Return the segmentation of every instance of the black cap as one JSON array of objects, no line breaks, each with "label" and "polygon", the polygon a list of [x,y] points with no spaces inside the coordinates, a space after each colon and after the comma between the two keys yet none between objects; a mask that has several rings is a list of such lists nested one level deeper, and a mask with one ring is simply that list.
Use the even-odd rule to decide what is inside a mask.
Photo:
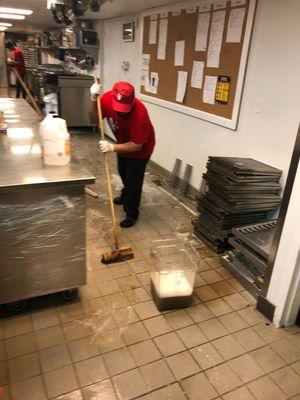
[{"label": "black cap", "polygon": [[14,42],[8,41],[5,43],[5,47],[8,49],[14,48],[16,46],[12,43]]}]

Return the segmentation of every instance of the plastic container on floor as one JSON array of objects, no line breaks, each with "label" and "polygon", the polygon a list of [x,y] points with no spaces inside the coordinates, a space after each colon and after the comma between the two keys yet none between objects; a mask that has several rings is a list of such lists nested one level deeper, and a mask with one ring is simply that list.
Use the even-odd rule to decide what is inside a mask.
[{"label": "plastic container on floor", "polygon": [[152,261],[153,269],[151,273],[151,289],[154,300],[159,310],[163,310],[186,307],[191,305],[196,273],[196,266],[193,260],[189,255],[189,251],[181,241],[174,239],[161,240],[153,241],[150,251]]}]

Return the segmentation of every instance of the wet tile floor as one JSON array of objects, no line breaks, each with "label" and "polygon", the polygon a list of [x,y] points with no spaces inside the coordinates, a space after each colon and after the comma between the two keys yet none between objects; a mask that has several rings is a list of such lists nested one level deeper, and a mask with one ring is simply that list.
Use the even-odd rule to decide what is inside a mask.
[{"label": "wet tile floor", "polygon": [[[255,308],[255,301],[220,264],[216,256],[199,242],[199,258],[193,305],[186,309],[162,313],[158,312],[151,298],[149,287],[151,264],[148,250],[152,240],[161,238],[178,237],[190,238],[192,215],[152,183],[153,173],[147,172],[140,221],[131,229],[121,231],[122,246],[134,248],[135,258],[128,262],[106,266],[100,263],[101,254],[112,249],[112,237],[109,219],[109,208],[102,163],[97,148],[97,136],[85,133],[72,136],[73,154],[97,176],[97,184],[90,188],[99,193],[99,199],[87,198],[87,254],[88,284],[80,288],[78,300],[69,304],[50,304],[46,307],[33,309],[21,315],[2,319],[0,323],[0,384],[5,388],[0,400],[42,400],[46,399],[75,400],[184,400],[263,400],[300,399],[300,329],[296,327],[277,330]],[[114,192],[118,193],[120,186],[113,155],[111,157]],[[117,213],[119,221],[124,215],[119,207]]]}]

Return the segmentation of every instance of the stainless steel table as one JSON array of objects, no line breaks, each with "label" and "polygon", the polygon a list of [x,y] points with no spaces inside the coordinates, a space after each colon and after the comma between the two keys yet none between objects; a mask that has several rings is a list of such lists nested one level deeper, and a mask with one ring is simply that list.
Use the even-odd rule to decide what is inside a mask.
[{"label": "stainless steel table", "polygon": [[84,186],[95,182],[95,177],[83,168],[74,157],[69,165],[61,167],[44,166],[41,156],[41,142],[39,134],[39,118],[24,99],[0,99],[0,110],[4,110],[9,124],[8,135],[0,135],[0,284],[0,304],[12,302],[46,294],[72,289],[84,284],[86,280],[86,214]]}]

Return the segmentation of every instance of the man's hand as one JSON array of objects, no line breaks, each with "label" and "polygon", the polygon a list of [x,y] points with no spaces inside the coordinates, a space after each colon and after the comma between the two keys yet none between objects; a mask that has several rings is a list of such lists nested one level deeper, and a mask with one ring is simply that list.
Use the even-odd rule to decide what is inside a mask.
[{"label": "man's hand", "polygon": [[99,140],[100,149],[102,153],[105,153],[114,152],[114,145],[111,143],[105,140],[101,140],[100,142]]},{"label": "man's hand", "polygon": [[95,83],[90,87],[91,99],[92,101],[96,101],[97,100],[97,96],[99,96],[101,92],[101,85],[96,83]]}]

